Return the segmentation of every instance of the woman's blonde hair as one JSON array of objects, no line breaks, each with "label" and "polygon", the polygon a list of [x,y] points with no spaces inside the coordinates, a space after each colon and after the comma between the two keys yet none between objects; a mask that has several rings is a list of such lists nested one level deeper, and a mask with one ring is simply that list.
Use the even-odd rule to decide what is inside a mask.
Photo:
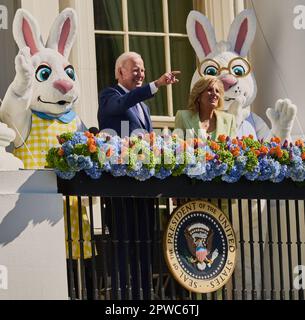
[{"label": "woman's blonde hair", "polygon": [[222,81],[216,77],[212,76],[205,76],[196,82],[191,91],[189,98],[188,105],[188,109],[194,112],[195,113],[199,112],[199,103],[198,99],[201,94],[209,87],[212,85],[216,84],[218,85],[219,93],[219,99],[217,107],[217,109],[222,109],[224,105],[224,87]]}]

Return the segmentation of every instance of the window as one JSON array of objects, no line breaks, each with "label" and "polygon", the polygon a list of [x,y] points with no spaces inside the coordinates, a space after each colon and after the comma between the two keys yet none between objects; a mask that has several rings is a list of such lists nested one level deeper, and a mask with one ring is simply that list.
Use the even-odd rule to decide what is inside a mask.
[{"label": "window", "polygon": [[151,81],[156,79],[166,71],[171,70],[181,70],[180,82],[173,86],[162,87],[154,99],[147,100],[155,125],[163,121],[169,125],[173,124],[173,117],[177,110],[186,108],[191,79],[196,67],[196,56],[190,44],[186,34],[186,19],[189,11],[193,9],[193,0],[94,0],[95,33],[98,89],[99,91],[108,86],[115,84],[114,67],[116,58],[125,51],[136,51],[143,57],[146,71],[146,80]]}]

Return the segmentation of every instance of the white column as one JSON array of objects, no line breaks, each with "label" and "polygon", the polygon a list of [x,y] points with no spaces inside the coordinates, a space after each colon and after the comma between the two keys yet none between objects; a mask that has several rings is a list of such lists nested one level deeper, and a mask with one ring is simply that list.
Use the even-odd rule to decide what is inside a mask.
[{"label": "white column", "polygon": [[216,35],[218,41],[222,40],[226,40],[230,26],[235,17],[240,11],[244,9],[243,0],[194,0],[194,9],[199,11],[206,15],[209,19],[214,27]]},{"label": "white column", "polygon": [[294,25],[298,15],[294,13],[295,6],[302,4],[305,6],[305,1],[291,0],[279,0],[275,1],[269,0],[264,1],[258,0],[247,1],[247,7],[254,8],[257,19],[257,29],[250,56],[257,82],[258,90],[257,96],[253,104],[253,110],[265,119],[269,125],[269,122],[265,114],[267,107],[273,106],[277,99],[282,98],[289,98],[298,106],[298,115],[293,130],[293,135],[298,136],[303,134],[305,118],[304,107],[305,102],[304,87],[305,64],[304,60],[305,54],[305,29],[297,30]]},{"label": "white column", "polygon": [[50,28],[54,20],[58,14],[59,10],[58,0],[21,0],[21,8],[28,10],[35,18],[38,22],[40,27],[42,37],[44,41],[46,41],[49,33]]},{"label": "white column", "polygon": [[33,300],[68,299],[68,293],[63,209],[63,198],[57,191],[56,176],[54,172],[46,170],[23,170],[18,172],[10,171],[6,172],[0,171],[0,300]]},{"label": "white column", "polygon": [[70,56],[70,60],[73,64],[80,80],[81,94],[80,100],[76,108],[78,114],[87,127],[95,126],[97,127],[98,95],[97,88],[97,72],[95,50],[94,20],[93,1],[75,0],[60,0],[59,6],[60,11],[67,7],[71,7],[75,9],[78,17],[78,28],[77,37]]}]

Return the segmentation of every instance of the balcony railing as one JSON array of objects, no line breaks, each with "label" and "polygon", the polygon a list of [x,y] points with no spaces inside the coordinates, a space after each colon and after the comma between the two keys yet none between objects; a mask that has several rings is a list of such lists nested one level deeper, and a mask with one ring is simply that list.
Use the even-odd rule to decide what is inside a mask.
[{"label": "balcony railing", "polygon": [[[58,191],[65,196],[68,221],[70,213],[69,200],[72,196],[77,196],[79,218],[82,213],[83,201],[89,198],[87,210],[90,223],[91,248],[94,253],[90,259],[85,259],[82,219],[78,219],[80,234],[78,241],[80,246],[80,258],[72,260],[72,251],[71,224],[67,223],[68,260],[67,258],[69,291],[71,299],[232,299],[279,299],[304,300],[304,286],[298,266],[305,265],[305,187],[288,180],[278,184],[267,182],[250,182],[245,180],[232,184],[217,181],[203,182],[191,179],[185,176],[169,177],[164,180],[152,178],[144,182],[140,182],[128,177],[115,177],[104,173],[100,179],[94,180],[81,173],[71,180],[58,179]],[[176,206],[193,199],[205,199],[212,202],[227,213],[235,231],[237,242],[237,260],[235,270],[231,279],[221,290],[207,294],[199,294],[188,292],[176,282],[165,264],[163,252],[163,233],[170,215]]]}]

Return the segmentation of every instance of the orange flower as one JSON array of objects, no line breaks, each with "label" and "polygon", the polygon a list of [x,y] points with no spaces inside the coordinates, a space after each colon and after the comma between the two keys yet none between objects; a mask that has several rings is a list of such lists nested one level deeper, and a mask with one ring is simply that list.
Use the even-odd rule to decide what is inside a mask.
[{"label": "orange flower", "polygon": [[150,134],[149,132],[150,140],[154,141],[156,138],[156,133],[155,132],[151,132]]},{"label": "orange flower", "polygon": [[283,156],[283,152],[280,147],[281,146],[278,146],[270,149],[270,154],[274,154],[279,158],[281,158]]},{"label": "orange flower", "polygon": [[249,134],[249,138],[253,140],[253,138],[254,138],[252,134]]},{"label": "orange flower", "polygon": [[238,143],[239,147],[241,147],[244,151],[246,149],[246,145],[243,141],[239,140]]},{"label": "orange flower", "polygon": [[106,153],[106,157],[111,157],[112,156],[114,152],[112,148],[109,148]]},{"label": "orange flower", "polygon": [[271,140],[271,142],[274,142],[278,144],[282,141],[281,140],[279,137],[272,137]]},{"label": "orange flower", "polygon": [[261,152],[259,150],[255,150],[254,152],[256,156],[260,156]]},{"label": "orange flower", "polygon": [[263,145],[264,146],[259,147],[261,148],[259,149],[260,153],[265,154],[267,154],[269,149],[267,148],[269,147],[267,147]]},{"label": "orange flower", "polygon": [[226,135],[219,135],[218,137],[218,141],[222,142],[222,143],[226,142]]},{"label": "orange flower", "polygon": [[216,151],[220,149],[220,147],[216,142],[212,141],[211,140],[211,145],[210,146],[212,150],[216,150]]},{"label": "orange flower", "polygon": [[232,148],[231,151],[231,152],[234,157],[238,157],[240,154],[240,150],[237,146],[236,148]]},{"label": "orange flower", "polygon": [[232,144],[238,144],[238,140],[235,138],[232,139]]},{"label": "orange flower", "polygon": [[95,145],[96,143],[94,139],[92,138],[88,138],[87,143],[87,145]]},{"label": "orange flower", "polygon": [[93,138],[95,136],[93,134],[88,131],[86,131],[85,130],[84,135],[89,138]]},{"label": "orange flower", "polygon": [[214,159],[214,156],[207,152],[206,155],[206,160],[209,161]]},{"label": "orange flower", "polygon": [[295,141],[295,145],[298,147],[304,147],[304,142],[300,139],[299,139]]},{"label": "orange flower", "polygon": [[97,148],[96,145],[92,144],[91,144],[87,147],[89,148],[89,152],[92,153],[96,152]]},{"label": "orange flower", "polygon": [[302,152],[301,156],[303,161],[304,159],[305,161],[305,152]]},{"label": "orange flower", "polygon": [[59,156],[63,156],[64,155],[64,151],[63,148],[59,148],[58,150],[58,154]]}]

